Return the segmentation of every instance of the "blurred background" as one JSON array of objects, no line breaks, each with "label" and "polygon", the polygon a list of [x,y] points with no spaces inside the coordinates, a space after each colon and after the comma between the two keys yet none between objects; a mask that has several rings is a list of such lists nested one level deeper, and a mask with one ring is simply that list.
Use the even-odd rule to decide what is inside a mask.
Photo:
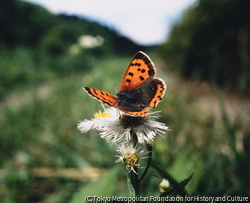
[{"label": "blurred background", "polygon": [[[250,196],[250,111],[249,24],[249,2],[245,0],[209,0],[177,1],[177,6],[171,1],[155,1],[148,5],[144,3],[133,5],[136,1],[116,2],[111,1],[104,5],[97,6],[97,0],[92,5],[81,1],[62,1],[68,3],[67,8],[60,7],[64,3],[52,1],[36,1],[2,0],[0,4],[0,180],[0,202],[10,203],[37,202],[62,203],[66,202],[77,203],[84,202],[85,195],[108,196],[128,196],[129,192],[126,180],[127,172],[123,165],[115,163],[117,153],[114,148],[101,139],[95,130],[83,135],[76,129],[79,121],[92,118],[94,113],[102,109],[100,103],[92,99],[82,90],[82,86],[89,86],[115,93],[114,83],[119,85],[120,80],[133,55],[140,50],[146,52],[156,64],[158,76],[164,79],[168,87],[163,101],[157,106],[157,110],[162,110],[160,121],[172,129],[162,137],[157,137],[153,145],[153,160],[161,168],[166,171],[177,181],[183,180],[194,170],[194,176],[186,188],[188,195],[213,196]],[[152,168],[142,184],[142,196],[159,196],[158,187],[160,180],[153,175],[161,176]],[[72,3],[78,9],[74,11]],[[102,13],[107,6],[107,11]]]}]

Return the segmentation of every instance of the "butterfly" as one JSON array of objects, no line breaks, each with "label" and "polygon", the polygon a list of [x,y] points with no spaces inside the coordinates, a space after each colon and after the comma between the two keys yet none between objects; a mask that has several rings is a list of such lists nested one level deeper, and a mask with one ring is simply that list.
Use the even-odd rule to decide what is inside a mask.
[{"label": "butterfly", "polygon": [[138,51],[132,59],[127,69],[124,74],[120,84],[119,92],[114,95],[102,90],[97,89],[89,87],[82,87],[89,95],[98,100],[112,107],[114,107],[130,115],[135,116],[145,116],[151,111],[147,108],[155,108],[160,100],[161,101],[164,95],[166,88],[165,82],[161,79],[154,77],[156,71],[154,63],[151,60],[148,55],[141,51]]}]

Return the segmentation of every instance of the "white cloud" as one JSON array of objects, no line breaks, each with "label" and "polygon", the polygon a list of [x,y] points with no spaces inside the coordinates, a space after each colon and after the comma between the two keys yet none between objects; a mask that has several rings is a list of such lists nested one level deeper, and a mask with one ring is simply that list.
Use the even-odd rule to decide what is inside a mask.
[{"label": "white cloud", "polygon": [[61,12],[71,14],[78,14],[101,21],[113,27],[124,35],[141,44],[150,44],[162,42],[165,40],[173,20],[175,18],[185,9],[197,0],[153,0],[149,1],[143,0],[90,0],[86,1],[80,0],[65,0],[61,1],[55,0],[25,0],[27,1],[41,4],[49,10],[55,13],[59,13]]}]

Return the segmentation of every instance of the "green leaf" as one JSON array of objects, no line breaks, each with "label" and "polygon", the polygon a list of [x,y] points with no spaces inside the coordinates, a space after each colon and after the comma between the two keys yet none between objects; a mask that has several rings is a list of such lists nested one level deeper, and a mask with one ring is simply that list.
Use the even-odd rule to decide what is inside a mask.
[{"label": "green leaf", "polygon": [[[163,197],[167,196],[174,195],[178,194],[178,188],[174,187],[171,188],[167,191],[161,194],[160,196]],[[192,178],[194,171],[188,176],[188,177],[179,183],[178,182],[178,187],[180,188],[184,188]]]}]

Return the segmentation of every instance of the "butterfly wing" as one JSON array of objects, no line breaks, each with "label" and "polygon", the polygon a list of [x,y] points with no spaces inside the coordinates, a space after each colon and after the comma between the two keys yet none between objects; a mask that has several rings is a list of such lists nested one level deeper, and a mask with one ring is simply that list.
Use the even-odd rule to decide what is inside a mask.
[{"label": "butterfly wing", "polygon": [[138,112],[132,112],[126,111],[125,113],[129,114],[131,116],[146,116],[148,112],[149,114],[150,110],[145,109],[143,110],[142,110]]},{"label": "butterfly wing", "polygon": [[120,86],[120,90],[115,96],[107,92],[100,90],[88,87],[84,87],[84,89],[89,95],[98,100],[110,106],[112,106],[130,115],[135,116],[145,116],[151,111],[146,108],[155,108],[159,101],[161,101],[164,95],[166,89],[166,85],[162,79],[153,78],[155,74],[155,65],[148,56],[144,53],[140,51],[134,56],[129,65],[122,79]]},{"label": "butterfly wing", "polygon": [[133,90],[134,89],[138,87],[142,84],[146,82],[148,79],[152,78],[155,74],[155,66],[154,64],[149,57],[149,56],[144,53],[140,51],[141,52],[136,53],[135,55],[131,61],[122,79],[120,86],[120,92]]},{"label": "butterfly wing", "polygon": [[154,108],[156,107],[158,103],[162,100],[164,95],[167,88],[167,87],[165,83],[162,79],[158,78],[154,78],[151,82],[155,87],[156,90],[154,94],[149,103],[149,107]]},{"label": "butterfly wing", "polygon": [[110,106],[113,106],[118,103],[117,102],[116,98],[111,94],[105,91],[100,90],[93,88],[87,87],[83,87],[83,88],[89,95],[98,100]]},{"label": "butterfly wing", "polygon": [[147,108],[155,108],[159,101],[161,101],[164,95],[166,89],[166,85],[162,79],[153,78],[153,79],[148,80],[137,88],[129,91],[127,92],[120,92],[116,94],[116,98],[118,102],[116,106],[119,109],[126,112],[140,112],[146,109]]},{"label": "butterfly wing", "polygon": [[[141,100],[147,103],[148,103],[148,107],[153,108],[155,108],[160,101],[162,100],[166,90],[166,86],[165,82],[161,79],[152,79],[149,83],[151,84],[149,85],[145,85],[145,87],[142,86],[141,88],[145,90],[149,92],[150,90],[153,94],[154,95],[147,94],[151,97],[144,97],[142,94],[141,96]],[[139,111],[127,111],[125,112],[133,116],[145,116],[151,111],[147,109],[143,109]],[[147,88],[151,88],[149,89],[147,90]],[[146,94],[145,94],[144,95],[148,95]],[[155,92],[154,90],[155,88]],[[134,109],[136,109],[135,107]]]}]

